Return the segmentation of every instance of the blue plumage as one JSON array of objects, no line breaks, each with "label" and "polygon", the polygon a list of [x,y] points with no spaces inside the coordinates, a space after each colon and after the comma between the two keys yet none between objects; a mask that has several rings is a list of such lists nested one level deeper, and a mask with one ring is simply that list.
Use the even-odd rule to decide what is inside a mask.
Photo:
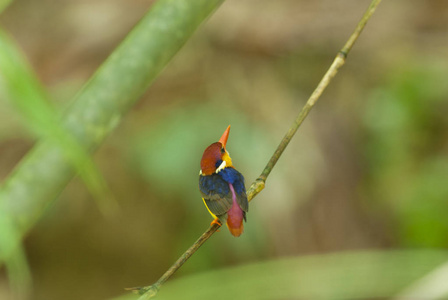
[{"label": "blue plumage", "polygon": [[241,208],[243,209],[245,219],[245,214],[248,210],[248,204],[244,182],[244,178],[241,173],[231,167],[223,169],[217,173],[214,173],[210,175],[199,175],[199,188],[206,204],[212,213],[218,216],[226,213],[231,207],[233,202],[230,186],[231,184],[236,194],[236,199]]},{"label": "blue plumage", "polygon": [[215,173],[215,174],[210,175],[206,176],[200,176],[199,179],[199,187],[202,194],[209,195],[217,194],[223,197],[229,194],[230,193],[230,189],[228,184],[220,175]]},{"label": "blue plumage", "polygon": [[215,168],[217,169],[222,163],[223,162],[220,158],[215,164]]},{"label": "blue plumage", "polygon": [[225,168],[217,173],[207,176],[200,176],[199,185],[201,192],[205,194],[209,194],[210,192],[215,193],[222,195],[227,195],[230,191],[228,183],[232,184],[237,194],[241,194],[245,192],[244,178],[240,172],[233,168]]},{"label": "blue plumage", "polygon": [[217,175],[221,176],[225,181],[233,185],[234,188],[237,194],[245,193],[244,178],[240,172],[233,168],[224,168],[224,169],[220,171]]}]

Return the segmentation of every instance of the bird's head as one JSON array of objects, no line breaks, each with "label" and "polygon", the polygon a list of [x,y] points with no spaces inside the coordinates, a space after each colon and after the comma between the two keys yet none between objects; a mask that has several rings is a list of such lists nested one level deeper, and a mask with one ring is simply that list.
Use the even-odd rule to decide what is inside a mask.
[{"label": "bird's head", "polygon": [[226,149],[226,145],[230,129],[230,124],[221,137],[219,141],[212,144],[206,148],[203,154],[201,161],[201,175],[210,175],[218,172],[227,167],[232,167],[232,161]]}]

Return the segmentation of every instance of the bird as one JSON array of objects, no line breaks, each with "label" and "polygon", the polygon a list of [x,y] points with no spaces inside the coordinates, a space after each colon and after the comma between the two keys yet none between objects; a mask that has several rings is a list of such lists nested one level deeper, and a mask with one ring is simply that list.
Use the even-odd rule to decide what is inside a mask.
[{"label": "bird", "polygon": [[219,140],[206,148],[204,152],[200,163],[199,182],[199,189],[204,203],[214,220],[211,224],[216,223],[220,225],[225,223],[233,236],[238,237],[243,233],[243,220],[246,221],[246,214],[249,208],[244,181],[243,175],[235,169],[226,147],[227,142],[230,130],[230,124]]}]

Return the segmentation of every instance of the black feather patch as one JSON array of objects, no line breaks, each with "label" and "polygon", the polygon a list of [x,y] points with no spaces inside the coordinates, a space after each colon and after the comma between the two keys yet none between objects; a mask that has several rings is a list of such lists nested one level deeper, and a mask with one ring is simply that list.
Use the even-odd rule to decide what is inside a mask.
[{"label": "black feather patch", "polygon": [[199,177],[199,188],[203,198],[208,208],[214,215],[219,216],[226,214],[233,204],[232,195],[230,190],[229,183],[225,181],[222,177],[217,174],[214,174],[205,176],[201,175]]}]

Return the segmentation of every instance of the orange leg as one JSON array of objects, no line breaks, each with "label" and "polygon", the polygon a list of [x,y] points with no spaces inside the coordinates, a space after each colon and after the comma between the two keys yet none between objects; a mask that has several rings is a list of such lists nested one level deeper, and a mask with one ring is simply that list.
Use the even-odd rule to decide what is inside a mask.
[{"label": "orange leg", "polygon": [[222,226],[222,225],[218,218],[216,218],[211,222],[210,226],[214,225],[212,224],[218,224],[216,225]]}]

